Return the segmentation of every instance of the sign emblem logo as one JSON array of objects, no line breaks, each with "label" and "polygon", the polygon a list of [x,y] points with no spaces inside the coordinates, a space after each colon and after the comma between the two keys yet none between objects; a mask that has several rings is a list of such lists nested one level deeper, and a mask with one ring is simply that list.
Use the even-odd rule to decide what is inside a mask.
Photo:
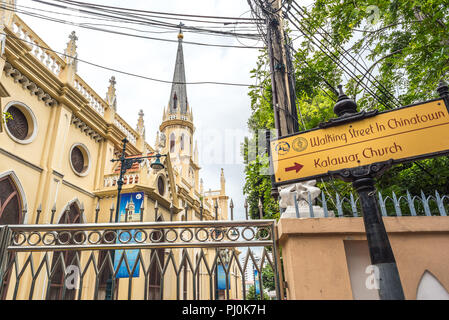
[{"label": "sign emblem logo", "polygon": [[279,155],[283,155],[287,154],[290,149],[290,147],[289,143],[285,142],[281,142],[276,145],[275,149],[278,153]]},{"label": "sign emblem logo", "polygon": [[302,137],[298,137],[292,141],[292,147],[295,151],[300,152],[306,149],[308,145],[307,139],[306,139]]}]

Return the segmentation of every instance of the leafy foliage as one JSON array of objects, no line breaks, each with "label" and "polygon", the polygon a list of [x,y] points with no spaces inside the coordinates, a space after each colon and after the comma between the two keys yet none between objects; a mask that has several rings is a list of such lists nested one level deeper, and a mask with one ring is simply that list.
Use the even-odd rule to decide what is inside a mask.
[{"label": "leafy foliage", "polygon": [[[256,290],[254,285],[253,285],[249,287],[247,292],[246,295],[246,299],[249,300],[261,300],[260,294],[256,294]],[[269,296],[264,292],[263,291],[263,296],[264,300],[269,300]]]},{"label": "leafy foliage", "polygon": [[[359,110],[377,109],[381,111],[432,99],[437,97],[436,89],[439,81],[449,70],[449,6],[446,0],[367,0],[316,0],[310,9],[296,10],[294,6],[288,11],[289,16],[299,19],[306,35],[293,43],[296,50],[293,59],[295,77],[296,101],[300,130],[310,129],[334,117],[333,108],[336,100],[335,87],[341,83],[345,84],[345,93],[357,102]],[[437,190],[444,194],[449,194],[449,157],[439,157],[395,166],[378,180],[377,187],[384,194],[404,194],[408,189],[412,195],[421,193],[432,194]],[[258,150],[256,157],[251,157],[251,146],[256,144],[257,136],[246,139],[242,150],[246,160],[246,180],[244,192],[248,197],[249,210],[252,217],[258,217],[258,199],[262,199],[265,218],[279,218],[277,203],[270,197],[271,185],[270,177],[262,174],[260,168],[267,168],[266,161]],[[252,113],[247,126],[252,130],[274,128],[270,74],[267,69],[268,61],[267,52],[261,51],[256,66],[251,72],[252,76],[262,87],[251,87],[249,93]],[[343,198],[353,191],[352,186],[341,181],[318,182],[318,186],[332,198],[338,192]],[[289,24],[291,38],[297,35],[298,30]]]}]

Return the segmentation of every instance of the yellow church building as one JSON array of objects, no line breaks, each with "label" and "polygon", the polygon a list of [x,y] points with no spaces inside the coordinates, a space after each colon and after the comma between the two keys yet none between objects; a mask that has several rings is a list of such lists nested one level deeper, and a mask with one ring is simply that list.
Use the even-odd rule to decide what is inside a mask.
[{"label": "yellow church building", "polygon": [[[219,190],[205,192],[200,174],[198,148],[194,141],[195,126],[186,91],[183,49],[183,33],[179,33],[173,83],[155,144],[151,146],[145,138],[144,110],[140,111],[136,118],[136,126],[129,124],[119,115],[120,107],[117,103],[115,79],[112,75],[104,97],[91,88],[77,72],[77,35],[71,32],[63,57],[57,54],[14,12],[1,9],[0,46],[0,114],[11,115],[0,122],[0,224],[79,224],[121,222],[154,222],[212,220],[228,220],[228,199],[226,194],[224,171],[220,171],[221,183]],[[168,271],[164,278],[164,291],[158,277],[152,277],[161,271],[154,267],[150,271],[149,284],[142,275],[133,279],[132,299],[144,299],[142,286],[148,286],[149,299],[176,299],[176,286],[175,271]],[[81,299],[93,299],[94,286],[98,285],[97,299],[106,299],[112,294],[114,299],[127,299],[129,286],[128,278],[116,279],[111,293],[111,275],[105,272],[96,279],[94,274],[85,277]],[[160,154],[164,168],[160,170],[151,169],[152,158],[135,164],[124,175],[122,194],[124,200],[127,195],[130,200],[120,202],[125,211],[125,216],[115,217],[120,161],[110,162],[121,156],[124,137],[128,140],[125,151],[126,157],[133,157]],[[32,299],[70,299],[77,297],[77,291],[64,288],[64,274],[56,272],[50,284],[44,275],[35,281]],[[197,280],[192,278],[191,270],[185,268],[181,277],[181,299],[210,299],[209,282],[200,270]],[[173,258],[179,264],[184,251],[199,260],[199,248],[189,248],[177,251],[155,250],[160,261]],[[13,298],[16,274],[9,274],[2,282],[2,299]],[[234,268],[231,272],[231,283],[237,283],[231,289],[231,298],[241,299],[241,276]],[[19,290],[16,299],[27,299],[32,276],[29,272],[24,272],[19,285],[28,290]],[[73,260],[74,252],[61,252],[66,265]],[[99,266],[105,257],[103,250],[93,254]],[[205,257],[210,260],[215,256],[215,249],[205,249]],[[37,266],[45,253],[34,253],[33,258]],[[48,257],[51,264],[57,263],[56,252]],[[194,297],[189,289],[194,282],[198,289]],[[83,252],[79,258],[85,262],[91,255]],[[23,264],[26,256],[18,253],[16,258]],[[6,4],[14,6],[16,1],[10,0]]]}]

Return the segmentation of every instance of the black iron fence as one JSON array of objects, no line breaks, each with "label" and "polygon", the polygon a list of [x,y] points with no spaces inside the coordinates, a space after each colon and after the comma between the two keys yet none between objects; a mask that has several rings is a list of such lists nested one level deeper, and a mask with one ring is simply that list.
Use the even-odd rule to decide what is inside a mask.
[{"label": "black iron fence", "polygon": [[119,299],[205,299],[281,299],[279,259],[276,244],[275,220],[252,220],[248,221],[188,221],[166,222],[90,223],[81,224],[15,225],[0,226],[0,299],[55,299],[72,300]]}]

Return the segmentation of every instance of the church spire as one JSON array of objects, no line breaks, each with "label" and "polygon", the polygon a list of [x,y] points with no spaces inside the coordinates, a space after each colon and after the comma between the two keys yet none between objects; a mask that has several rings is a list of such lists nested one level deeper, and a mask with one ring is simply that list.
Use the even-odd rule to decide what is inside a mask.
[{"label": "church spire", "polygon": [[178,45],[176,61],[171,92],[169,102],[169,113],[177,113],[186,114],[188,109],[188,105],[186,87],[186,82],[184,60],[182,43],[183,39],[182,26],[184,25],[180,22],[180,31],[178,35]]}]

